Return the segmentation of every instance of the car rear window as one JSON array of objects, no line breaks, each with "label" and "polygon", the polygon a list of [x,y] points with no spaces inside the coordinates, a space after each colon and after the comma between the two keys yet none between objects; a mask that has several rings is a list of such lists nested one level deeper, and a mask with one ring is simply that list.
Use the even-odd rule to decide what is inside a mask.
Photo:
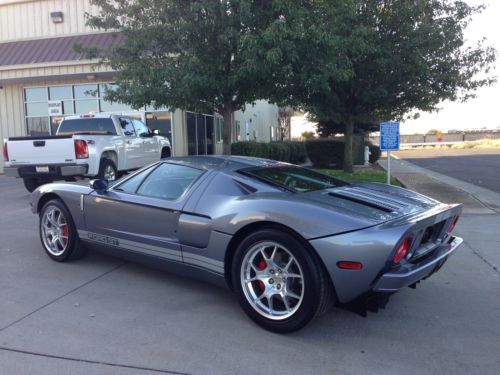
[{"label": "car rear window", "polygon": [[269,184],[275,186],[294,192],[304,192],[324,189],[347,185],[347,183],[322,173],[306,168],[291,165],[277,164],[270,164],[262,166],[242,169],[239,172],[243,174]]},{"label": "car rear window", "polygon": [[116,131],[115,126],[111,118],[81,118],[79,119],[73,119],[63,120],[58,128],[57,135],[89,134],[104,135],[117,135]]}]

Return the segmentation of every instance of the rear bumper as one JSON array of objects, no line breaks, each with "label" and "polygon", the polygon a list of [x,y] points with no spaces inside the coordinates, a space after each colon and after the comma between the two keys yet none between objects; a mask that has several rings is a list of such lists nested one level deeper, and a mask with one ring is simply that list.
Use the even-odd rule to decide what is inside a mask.
[{"label": "rear bumper", "polygon": [[464,239],[457,237],[452,237],[448,242],[439,249],[430,257],[419,263],[406,265],[404,268],[388,272],[382,275],[374,284],[373,291],[378,292],[394,292],[428,277],[441,268],[448,258],[462,243]]},{"label": "rear bumper", "polygon": [[6,176],[22,178],[37,178],[50,180],[73,176],[83,176],[87,174],[88,170],[88,164],[50,164],[43,166],[48,166],[49,170],[48,172],[37,172],[36,169],[37,165],[24,165],[5,167],[4,172]]}]

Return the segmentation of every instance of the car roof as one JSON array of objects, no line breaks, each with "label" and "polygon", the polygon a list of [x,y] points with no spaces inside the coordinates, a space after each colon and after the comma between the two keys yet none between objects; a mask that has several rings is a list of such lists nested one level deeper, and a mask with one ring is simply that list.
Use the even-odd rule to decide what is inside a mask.
[{"label": "car roof", "polygon": [[187,165],[208,170],[218,169],[219,170],[227,170],[229,171],[236,170],[247,167],[254,167],[272,164],[287,164],[272,160],[254,157],[240,156],[218,155],[203,155],[198,156],[173,157],[166,160],[167,162],[179,164]]}]

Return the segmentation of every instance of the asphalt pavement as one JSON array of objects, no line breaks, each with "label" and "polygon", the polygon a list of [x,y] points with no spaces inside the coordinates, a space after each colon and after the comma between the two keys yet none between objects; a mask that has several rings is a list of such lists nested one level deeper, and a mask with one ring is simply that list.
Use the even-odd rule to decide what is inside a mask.
[{"label": "asphalt pavement", "polygon": [[417,165],[448,176],[500,193],[500,149],[426,149],[406,150],[395,152],[397,156]]},{"label": "asphalt pavement", "polygon": [[337,308],[297,333],[284,335],[270,333],[253,324],[242,312],[231,292],[200,282],[181,278],[95,253],[72,263],[55,263],[44,254],[38,237],[37,218],[28,209],[28,195],[20,181],[0,175],[0,374],[257,374],[498,374],[500,370],[500,279],[495,263],[489,260],[487,250],[497,243],[500,214],[463,215],[457,233],[466,237],[466,243],[439,272],[420,284],[416,290],[407,288],[392,297],[386,309],[365,318]]}]

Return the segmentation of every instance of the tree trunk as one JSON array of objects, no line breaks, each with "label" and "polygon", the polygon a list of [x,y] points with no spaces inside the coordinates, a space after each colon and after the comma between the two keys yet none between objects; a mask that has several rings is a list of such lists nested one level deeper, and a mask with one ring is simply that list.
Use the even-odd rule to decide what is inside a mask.
[{"label": "tree trunk", "polygon": [[233,113],[232,108],[228,107],[222,112],[224,122],[223,127],[223,154],[228,155],[232,154],[231,153],[231,148],[230,146],[232,142],[232,138],[233,122],[232,124],[233,117]]},{"label": "tree trunk", "polygon": [[344,143],[344,159],[343,168],[345,172],[352,173],[353,171],[353,140],[354,122],[352,118],[347,118],[345,122]]}]

